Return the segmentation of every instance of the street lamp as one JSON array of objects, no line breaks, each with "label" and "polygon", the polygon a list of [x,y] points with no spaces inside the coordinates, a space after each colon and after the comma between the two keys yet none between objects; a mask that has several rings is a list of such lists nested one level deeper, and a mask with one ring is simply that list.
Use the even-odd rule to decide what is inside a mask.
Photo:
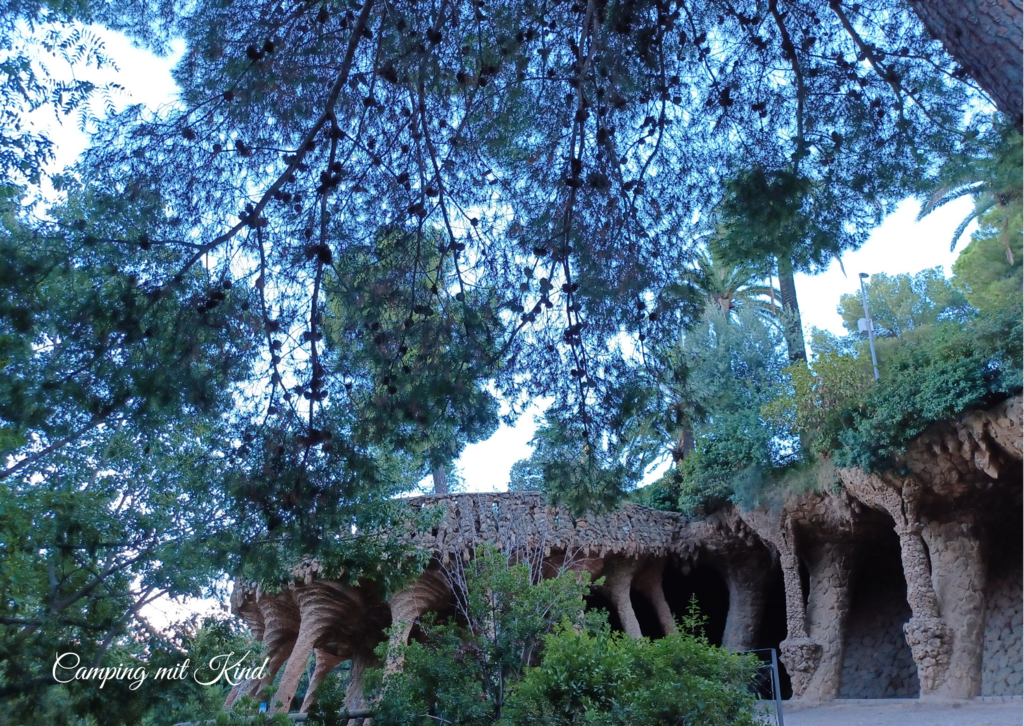
[{"label": "street lamp", "polygon": [[865,280],[870,276],[866,273],[859,274],[865,318],[858,319],[858,327],[861,332],[867,332],[869,337],[869,341],[875,381],[879,380],[879,373],[874,343],[873,323],[870,314],[867,296],[865,286]]}]

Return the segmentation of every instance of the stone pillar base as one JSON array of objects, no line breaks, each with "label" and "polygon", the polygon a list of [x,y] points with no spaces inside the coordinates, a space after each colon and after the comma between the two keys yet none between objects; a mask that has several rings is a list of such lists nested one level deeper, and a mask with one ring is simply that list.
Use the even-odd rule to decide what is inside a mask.
[{"label": "stone pillar base", "polygon": [[822,645],[816,641],[806,637],[788,638],[780,643],[780,657],[790,676],[793,689],[794,697],[800,697],[805,691],[820,662],[822,651]]},{"label": "stone pillar base", "polygon": [[917,665],[922,695],[926,695],[937,688],[945,680],[950,662],[950,656],[952,648],[952,634],[941,618],[913,616],[904,626],[905,637],[911,648],[914,660]]}]

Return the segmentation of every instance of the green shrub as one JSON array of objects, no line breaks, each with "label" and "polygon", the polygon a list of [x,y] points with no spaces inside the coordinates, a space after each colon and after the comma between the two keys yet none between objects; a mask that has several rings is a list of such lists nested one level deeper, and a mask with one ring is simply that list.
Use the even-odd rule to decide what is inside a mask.
[{"label": "green shrub", "polygon": [[[459,619],[442,623],[429,615],[420,622],[422,638],[398,649],[404,658],[403,670],[385,678],[382,670],[368,672],[368,691],[375,700],[374,726],[423,726],[449,723],[464,726],[526,726],[532,724],[702,724],[716,726],[754,724],[752,698],[747,689],[757,663],[751,658],[734,655],[710,645],[704,636],[697,633],[703,623],[692,602],[690,614],[682,619],[683,632],[655,642],[611,634],[603,614],[583,614],[583,597],[589,586],[588,578],[569,571],[550,579],[540,579],[540,565],[531,567],[519,557],[484,548],[464,565],[448,565],[458,590]],[[389,656],[387,643],[377,651],[383,659]]]},{"label": "green shrub", "polygon": [[385,679],[381,670],[371,671],[367,677],[368,691],[379,697],[374,713],[374,726],[418,726],[422,724],[455,723],[465,726],[484,726],[500,722],[506,700],[527,666],[539,661],[543,638],[556,624],[567,620],[583,628],[583,597],[589,588],[589,577],[568,571],[550,579],[543,579],[539,552],[503,553],[490,546],[478,549],[466,563],[459,559],[441,565],[456,591],[458,618],[442,622],[430,614],[420,621],[422,642],[415,641],[389,654],[387,642],[377,650],[383,661],[396,656],[404,660],[402,672]]},{"label": "green shrub", "polygon": [[703,636],[680,632],[655,641],[630,638],[622,634],[610,635],[606,629],[594,633],[566,627],[546,638],[544,656],[541,666],[530,668],[509,702],[507,723],[522,726],[541,723],[546,726],[642,724],[652,726],[681,724],[711,726],[741,726],[757,724],[748,685],[757,666],[751,657],[739,656],[710,645]]}]

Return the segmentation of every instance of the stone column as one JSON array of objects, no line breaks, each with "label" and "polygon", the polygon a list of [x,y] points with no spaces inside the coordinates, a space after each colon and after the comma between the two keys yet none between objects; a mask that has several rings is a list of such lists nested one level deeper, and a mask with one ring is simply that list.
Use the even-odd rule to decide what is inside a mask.
[{"label": "stone column", "polygon": [[237,697],[248,695],[259,701],[264,695],[265,689],[272,684],[279,670],[288,659],[295,645],[299,629],[300,615],[290,591],[286,590],[276,594],[256,593],[256,606],[263,617],[264,627],[263,640],[269,660],[266,674],[261,680],[252,682],[249,688],[239,693]]},{"label": "stone column", "polygon": [[787,638],[780,643],[780,656],[790,676],[794,697],[799,698],[804,695],[818,666],[822,652],[821,644],[809,637],[807,626],[806,605],[799,570],[799,560],[796,553],[794,530],[788,520],[780,530],[776,542],[779,552],[785,587],[787,618]]},{"label": "stone column", "polygon": [[935,686],[930,695],[943,698],[968,699],[981,695],[982,667],[984,636],[986,571],[979,541],[972,532],[970,522],[927,523],[921,532],[930,552],[931,572],[938,609],[951,637],[946,678]]},{"label": "stone column", "polygon": [[780,643],[780,657],[790,676],[794,697],[799,698],[803,695],[818,665],[822,650],[821,645],[808,636],[806,606],[799,570],[799,560],[797,556],[795,531],[792,522],[784,515],[777,517],[766,510],[751,510],[741,513],[741,517],[762,540],[772,545],[778,553],[785,587],[787,622],[787,638]]},{"label": "stone column", "polygon": [[287,712],[313,649],[328,630],[340,624],[348,624],[358,620],[363,610],[363,597],[360,591],[337,582],[324,580],[315,580],[307,584],[293,584],[293,594],[301,616],[299,632],[273,700],[281,704],[273,712]]},{"label": "stone column", "polygon": [[[231,597],[231,604],[233,612],[244,619],[255,641],[264,641],[265,625],[263,617],[251,593],[246,593],[243,584],[236,581]],[[252,679],[245,679],[231,689],[222,708],[227,711],[244,694],[251,695],[253,690],[258,686],[258,680]]]},{"label": "stone column", "polygon": [[624,630],[628,635],[634,638],[642,637],[640,627],[631,604],[630,593],[634,575],[639,563],[635,560],[616,559],[606,561],[604,569],[605,583],[602,588],[602,593],[606,595],[615,607]]},{"label": "stone column", "polygon": [[839,472],[845,487],[859,499],[876,508],[885,511],[893,518],[895,530],[900,539],[902,564],[907,586],[907,599],[913,615],[904,626],[904,632],[917,666],[922,698],[936,694],[945,680],[950,662],[952,634],[940,615],[939,606],[932,580],[929,552],[922,534],[923,527],[917,515],[917,507],[922,487],[912,478],[905,479],[899,487],[891,486],[878,476],[859,469],[846,469]]},{"label": "stone column", "polygon": [[392,622],[387,661],[385,667],[385,673],[389,675],[402,670],[402,657],[400,647],[408,644],[410,634],[416,620],[429,610],[442,608],[451,596],[451,590],[445,577],[437,569],[428,569],[411,585],[395,594],[388,602],[392,617]]},{"label": "stone column", "polygon": [[756,647],[756,640],[763,616],[768,577],[771,570],[771,563],[767,555],[759,558],[752,553],[744,553],[741,558],[720,562],[719,569],[724,576],[729,592],[729,607],[723,637],[722,647],[735,652],[749,650]]},{"label": "stone column", "polygon": [[[364,695],[364,673],[367,668],[377,666],[377,661],[372,652],[364,650],[357,650],[351,658],[351,665],[350,678],[344,704],[346,709],[351,710],[366,708],[366,701]],[[349,719],[348,726],[362,726],[368,722],[367,718]]]},{"label": "stone column", "polygon": [[850,608],[850,578],[853,568],[851,548],[847,542],[825,543],[815,552],[809,569],[810,581],[807,613],[810,639],[821,647],[821,656],[801,697],[810,701],[827,701],[838,697],[843,665],[845,627]]},{"label": "stone column", "polygon": [[337,665],[345,660],[345,656],[334,654],[319,648],[314,648],[315,662],[314,670],[309,682],[303,702],[300,708],[300,713],[306,713],[316,701],[316,691],[324,679]]},{"label": "stone column", "polygon": [[665,558],[654,558],[647,563],[634,578],[633,586],[647,598],[654,608],[664,635],[668,635],[676,632],[676,624],[664,594],[662,584],[664,571],[666,562]]}]

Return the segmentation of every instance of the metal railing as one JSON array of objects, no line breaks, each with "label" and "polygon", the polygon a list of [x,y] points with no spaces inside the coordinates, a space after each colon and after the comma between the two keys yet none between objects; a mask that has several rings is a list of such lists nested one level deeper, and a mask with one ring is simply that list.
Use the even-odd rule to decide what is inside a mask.
[{"label": "metal railing", "polygon": [[[372,709],[344,709],[338,713],[339,717],[352,719],[367,718],[372,716]],[[308,713],[302,713],[292,712],[285,715],[294,723],[306,723],[308,717]],[[184,722],[175,723],[174,726],[212,726],[216,724],[216,720],[204,720],[206,721]],[[248,720],[254,720],[257,716],[250,716]]]},{"label": "metal railing", "polygon": [[761,663],[754,675],[751,684],[751,689],[757,696],[761,700],[774,705],[774,715],[769,710],[765,715],[774,716],[774,726],[784,726],[781,691],[779,681],[778,659],[776,649],[772,648],[745,651],[741,653],[757,656]]}]

